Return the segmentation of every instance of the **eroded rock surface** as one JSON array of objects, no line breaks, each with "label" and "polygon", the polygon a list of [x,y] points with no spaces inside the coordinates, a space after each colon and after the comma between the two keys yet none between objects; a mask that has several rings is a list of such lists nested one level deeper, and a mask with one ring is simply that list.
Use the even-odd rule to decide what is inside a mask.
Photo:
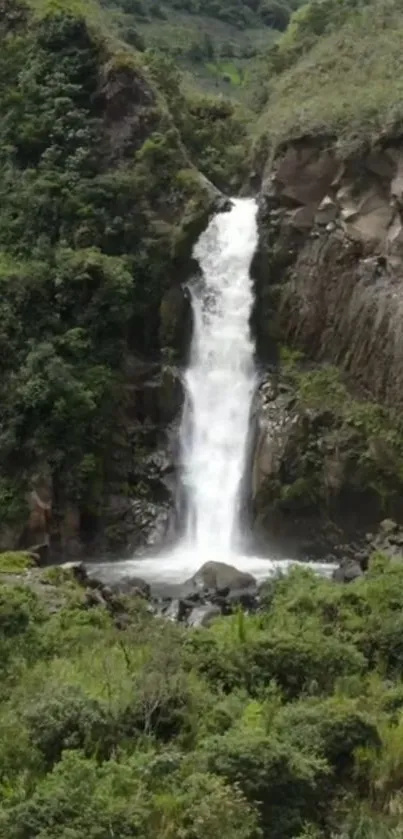
[{"label": "eroded rock surface", "polygon": [[283,555],[322,559],[327,556],[332,560],[351,555],[345,544],[351,543],[354,559],[357,544],[366,549],[368,532],[376,530],[387,509],[401,522],[403,513],[401,499],[400,459],[390,442],[397,439],[395,430],[382,422],[377,406],[368,406],[352,398],[333,374],[334,369],[324,368],[325,377],[320,369],[291,376],[291,380],[270,376],[262,383],[255,401],[255,436],[250,474],[250,523],[258,545],[278,549]]},{"label": "eroded rock surface", "polygon": [[367,389],[376,398],[394,406],[403,402],[403,342],[401,326],[403,311],[401,280],[403,273],[403,145],[398,141],[393,141],[356,159],[339,160],[332,140],[300,140],[289,146],[266,173],[261,191],[259,220],[261,246],[254,265],[257,276],[257,300],[255,316],[260,353],[264,356],[274,339],[287,340],[304,350],[311,359],[327,359],[345,369],[358,387]]}]

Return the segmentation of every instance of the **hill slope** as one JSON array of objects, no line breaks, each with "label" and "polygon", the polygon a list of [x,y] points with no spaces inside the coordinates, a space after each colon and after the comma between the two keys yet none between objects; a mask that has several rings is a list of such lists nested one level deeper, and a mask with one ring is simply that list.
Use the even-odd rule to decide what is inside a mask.
[{"label": "hill slope", "polygon": [[400,131],[403,114],[402,100],[403,84],[403,55],[401,49],[403,26],[403,7],[398,0],[371,3],[354,0],[325,0],[325,2],[313,2],[296,12],[287,31],[269,54],[261,70],[259,84],[264,90],[266,105],[257,129],[274,144],[301,136],[323,134],[334,135],[347,154],[364,142],[370,142],[393,131]]},{"label": "hill slope", "polygon": [[[160,333],[160,305],[176,277],[182,276],[194,238],[221,194],[194,167],[198,160],[207,173],[225,180],[238,166],[233,157],[225,170],[225,131],[236,129],[231,108],[219,107],[214,122],[208,128],[209,109],[188,108],[177,87],[175,77],[163,76],[171,108],[157,84],[158,68],[149,66],[138,52],[123,43],[109,27],[109,16],[94,3],[55,3],[0,0],[0,110],[5,116],[0,125],[0,351],[3,361],[0,388],[0,502],[2,510],[0,545],[14,544],[27,517],[27,492],[36,492],[52,509],[55,540],[79,535],[83,527],[95,532],[98,520],[107,525],[105,493],[130,498],[139,489],[138,463],[142,451],[137,437],[131,438],[122,416],[143,411],[136,384],[125,372],[133,355],[156,363],[166,340]],[[43,526],[36,527],[34,507],[24,541],[43,540]]]},{"label": "hill slope", "polygon": [[217,0],[202,3],[198,0],[169,0],[150,2],[139,0],[105,0],[106,5],[113,13],[123,37],[137,46],[155,49],[174,59],[188,78],[188,83],[203,89],[241,96],[247,83],[249,72],[257,56],[267,50],[268,45],[277,39],[280,31],[285,29],[293,9],[299,5],[299,0]]}]

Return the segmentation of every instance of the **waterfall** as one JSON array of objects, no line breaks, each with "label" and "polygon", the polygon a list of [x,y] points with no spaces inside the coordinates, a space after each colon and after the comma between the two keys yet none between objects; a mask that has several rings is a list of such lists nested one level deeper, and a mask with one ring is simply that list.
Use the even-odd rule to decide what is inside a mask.
[{"label": "waterfall", "polygon": [[[181,466],[181,494],[185,500],[180,509],[185,510],[184,535],[176,549],[149,558],[139,557],[117,563],[105,563],[105,578],[109,580],[124,575],[137,575],[155,584],[182,583],[199,569],[206,561],[215,560],[232,564],[241,570],[248,570],[259,579],[265,578],[278,568],[287,569],[293,560],[246,556],[241,553],[242,543],[239,527],[240,488],[246,463],[250,408],[255,387],[254,350],[249,324],[253,301],[253,290],[249,270],[257,242],[256,202],[251,199],[234,199],[230,210],[215,216],[195,246],[194,255],[200,267],[201,276],[192,283],[190,290],[192,300],[194,325],[189,365],[184,377],[186,397],[180,430]],[[316,564],[316,568],[328,574],[329,567]],[[98,575],[103,569],[99,563],[96,567]]]},{"label": "waterfall", "polygon": [[254,363],[254,348],[249,325],[253,296],[249,268],[257,243],[256,203],[251,199],[233,200],[231,210],[214,217],[193,251],[201,270],[201,278],[191,291],[194,317],[194,327],[189,366],[185,376],[186,401],[180,435],[187,518],[183,549],[193,553],[203,561],[211,558],[228,559],[238,539],[238,514],[239,490],[244,468],[251,401],[255,386]]}]

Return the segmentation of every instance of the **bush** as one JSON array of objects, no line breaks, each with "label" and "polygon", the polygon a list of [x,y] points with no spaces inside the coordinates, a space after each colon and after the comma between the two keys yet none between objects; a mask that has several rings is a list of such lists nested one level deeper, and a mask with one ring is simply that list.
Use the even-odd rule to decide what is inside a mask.
[{"label": "bush", "polygon": [[87,696],[78,688],[66,685],[56,693],[45,695],[34,704],[28,704],[24,712],[24,720],[29,730],[32,744],[42,756],[45,767],[49,769],[60,760],[62,754],[65,749],[81,749],[86,756],[107,757],[112,747],[113,722],[106,710],[99,702]]},{"label": "bush", "polygon": [[279,709],[274,722],[274,731],[279,740],[286,739],[295,747],[309,754],[312,752],[325,759],[333,771],[335,777],[345,781],[353,772],[356,749],[368,749],[379,750],[381,743],[380,735],[376,726],[369,716],[359,711],[355,701],[347,701],[340,698],[332,698],[324,701],[313,700],[302,700]]},{"label": "bush", "polygon": [[304,627],[290,615],[287,624],[282,619],[280,608],[276,614],[275,607],[266,627],[261,626],[260,618],[255,621],[251,619],[245,624],[243,637],[236,634],[237,619],[227,619],[209,632],[211,636],[200,641],[191,639],[187,646],[189,658],[212,685],[219,685],[226,691],[242,686],[251,696],[260,696],[272,681],[276,682],[287,699],[297,697],[300,693],[331,694],[339,678],[365,672],[367,665],[364,657],[352,644],[324,632],[317,620]]},{"label": "bush", "polygon": [[17,574],[22,573],[35,565],[35,563],[31,555],[26,552],[15,552],[9,551],[0,553],[0,574]]},{"label": "bush", "polygon": [[249,801],[258,806],[262,824],[264,830],[269,830],[274,839],[295,836],[312,813],[317,810],[321,795],[322,785],[326,783],[328,771],[325,761],[311,755],[307,757],[302,752],[292,748],[288,742],[282,742],[259,731],[247,730],[243,731],[235,728],[221,736],[209,739],[204,742],[202,755],[210,771],[223,775],[232,784],[238,784]]},{"label": "bush", "polygon": [[[167,779],[163,766],[172,767],[169,757],[157,759],[152,751],[122,762],[112,759],[101,766],[75,752],[65,753],[61,761],[41,783],[31,797],[4,812],[0,823],[9,839],[29,839],[33,836],[51,837],[55,839],[80,839],[84,835],[92,839],[108,839],[112,836],[127,837],[136,835],[149,839],[159,836],[169,839],[210,839],[218,830],[223,839],[260,839],[256,815],[237,788],[232,789],[219,778],[206,774],[189,774],[185,780],[176,772]],[[149,787],[143,779],[150,779]]]}]

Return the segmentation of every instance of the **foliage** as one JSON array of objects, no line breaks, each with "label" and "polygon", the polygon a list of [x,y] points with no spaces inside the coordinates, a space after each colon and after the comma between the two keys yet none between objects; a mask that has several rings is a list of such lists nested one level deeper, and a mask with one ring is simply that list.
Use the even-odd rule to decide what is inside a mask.
[{"label": "foliage", "polygon": [[403,671],[402,659],[390,643],[390,626],[399,620],[403,605],[403,562],[373,557],[367,575],[344,587],[299,567],[271,581],[262,612],[243,616],[241,631],[238,617],[222,618],[209,630],[185,630],[152,617],[137,600],[126,612],[125,630],[117,628],[105,609],[88,606],[83,599],[55,611],[49,584],[44,585],[39,598],[31,592],[28,577],[23,586],[1,586],[0,625],[2,684],[0,695],[0,834],[16,839],[39,837],[101,837],[138,835],[150,839],[208,839],[219,832],[226,839],[293,839],[297,836],[356,836],[359,828],[367,836],[395,836],[401,819]]},{"label": "foliage", "polygon": [[315,134],[332,135],[336,140],[340,153],[348,155],[375,141],[380,136],[399,128],[402,119],[401,102],[402,57],[400,47],[403,20],[401,6],[398,0],[392,0],[369,3],[365,0],[313,0],[294,13],[287,30],[262,63],[256,75],[255,84],[257,100],[265,108],[258,127],[259,136],[264,136],[273,150],[279,143],[298,137]]},{"label": "foliage", "polygon": [[193,163],[214,183],[224,190],[229,184],[233,190],[245,179],[247,172],[246,144],[247,140],[246,116],[242,109],[223,96],[215,97],[182,91],[181,76],[172,60],[155,52],[146,53],[148,64],[157,83],[164,93]]},{"label": "foliage", "polygon": [[104,0],[103,4],[113,16],[121,37],[139,49],[148,48],[173,59],[177,62],[188,83],[199,92],[228,93],[237,98],[243,98],[246,93],[249,73],[257,56],[264,54],[269,43],[274,42],[286,27],[293,9],[300,5],[299,0],[211,0],[204,2],[196,0]]},{"label": "foliage", "polygon": [[270,498],[284,510],[325,511],[331,514],[337,511],[341,503],[347,505],[364,493],[378,515],[393,515],[403,486],[403,427],[399,416],[392,410],[368,399],[362,399],[351,394],[340,372],[335,366],[325,364],[310,369],[301,353],[282,348],[281,367],[285,381],[292,386],[295,396],[296,421],[286,452],[281,483],[274,481],[265,488]]},{"label": "foliage", "polygon": [[13,552],[9,551],[0,553],[0,574],[17,574],[25,571],[35,564],[30,554],[23,552]]},{"label": "foliage", "polygon": [[[156,359],[160,350],[158,326],[160,301],[171,280],[179,230],[182,237],[182,257],[191,250],[193,222],[202,226],[213,198],[191,163],[180,133],[184,128],[172,101],[167,102],[140,55],[112,38],[105,28],[109,19],[92,0],[64,4],[32,0],[26,8],[17,0],[7,0],[4,25],[0,32],[0,106],[3,118],[0,127],[0,351],[3,362],[0,389],[0,502],[4,524],[20,527],[26,517],[24,495],[32,473],[46,465],[60,509],[73,502],[95,521],[102,509],[106,481],[114,467],[110,464],[118,416],[123,415],[125,358],[133,352]],[[212,119],[204,170],[223,181],[231,178],[241,158],[239,148],[228,165],[220,163],[220,152],[237,123],[230,112],[223,117],[223,132]],[[194,145],[201,160],[201,135],[210,118],[202,116],[186,126],[186,144]],[[137,106],[137,94],[148,103],[118,143],[122,125]],[[178,173],[189,170],[194,177],[185,183]],[[122,89],[117,108],[111,100]],[[239,122],[240,144],[244,136]]]}]

